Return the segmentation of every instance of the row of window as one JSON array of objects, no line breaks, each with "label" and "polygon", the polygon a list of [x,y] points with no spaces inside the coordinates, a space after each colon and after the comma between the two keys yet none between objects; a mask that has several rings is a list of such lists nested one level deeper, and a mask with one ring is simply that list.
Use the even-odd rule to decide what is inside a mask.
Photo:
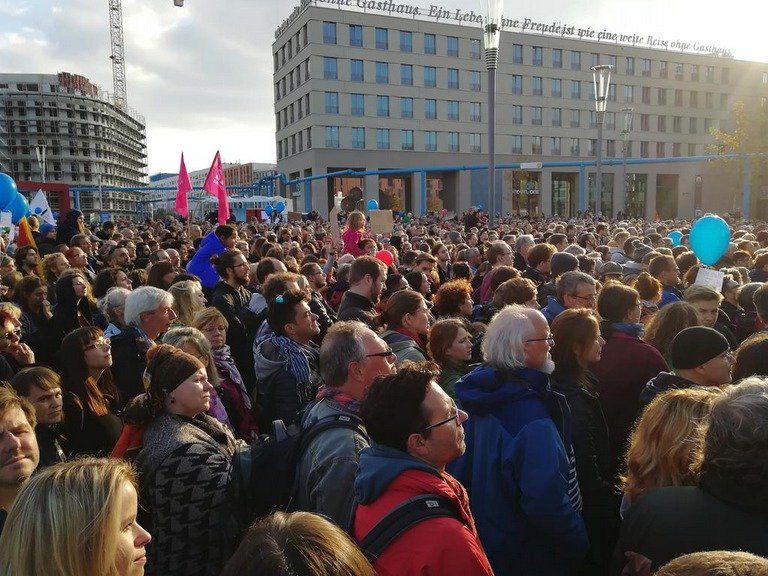
[{"label": "row of window", "polygon": [[301,152],[306,149],[308,150],[312,148],[312,128],[307,128],[296,133],[277,142],[277,156],[278,160]]},{"label": "row of window", "polygon": [[[374,77],[377,84],[390,84],[390,71],[398,65],[393,63],[376,61],[374,65]],[[323,78],[327,80],[339,80],[338,58],[330,57],[323,57]],[[365,82],[365,61],[358,59],[350,59],[349,80],[355,82]],[[423,87],[437,87],[437,67],[431,66],[422,66],[422,73]],[[400,85],[414,85],[414,66],[409,64],[399,64]],[[481,72],[469,70],[466,72],[466,90],[481,91]],[[460,89],[460,69],[448,68],[446,75],[446,87],[450,89]]]},{"label": "row of window", "polygon": [[[409,53],[414,53],[414,36],[420,37],[420,44],[417,48],[419,53],[430,55],[437,55],[437,35],[430,33],[414,33],[410,31],[394,31],[381,27],[375,27],[372,46],[381,50],[389,50],[391,45],[390,36],[390,31],[398,41],[397,45],[400,52]],[[346,26],[347,30],[346,45],[353,47],[365,47],[364,26],[351,24]],[[323,26],[323,44],[339,44],[338,26],[336,22],[324,21]],[[447,36],[444,55],[451,57],[460,57],[460,38],[455,36]],[[481,41],[477,39],[469,39],[469,46],[468,53],[470,58],[479,60],[481,56]]]},{"label": "row of window", "polygon": [[[366,116],[365,95],[354,93],[349,95],[350,99],[349,114],[353,116]],[[339,92],[324,92],[325,114],[340,114]],[[385,95],[376,95],[376,117],[390,117],[391,113],[390,102],[396,98]],[[414,97],[399,97],[400,103],[400,118],[414,118]],[[461,121],[460,110],[460,101],[446,101],[446,119],[454,121]],[[434,120],[438,117],[437,111],[438,101],[434,99],[423,99],[424,118]],[[482,121],[482,102],[468,102],[468,119],[473,122]],[[369,100],[373,98],[373,95],[369,95]]]}]

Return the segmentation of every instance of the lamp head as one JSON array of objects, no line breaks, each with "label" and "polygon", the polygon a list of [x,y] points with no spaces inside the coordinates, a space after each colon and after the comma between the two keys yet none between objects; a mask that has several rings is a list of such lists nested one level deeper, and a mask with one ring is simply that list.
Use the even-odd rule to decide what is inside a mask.
[{"label": "lamp head", "polygon": [[607,97],[609,91],[611,71],[613,67],[612,65],[598,65],[592,67],[595,99],[596,111],[599,113],[604,113],[606,109]]},{"label": "lamp head", "polygon": [[491,49],[498,49],[500,41],[501,24],[503,8],[503,0],[481,0],[482,12],[484,16],[483,26],[484,30],[484,46],[486,50]]}]

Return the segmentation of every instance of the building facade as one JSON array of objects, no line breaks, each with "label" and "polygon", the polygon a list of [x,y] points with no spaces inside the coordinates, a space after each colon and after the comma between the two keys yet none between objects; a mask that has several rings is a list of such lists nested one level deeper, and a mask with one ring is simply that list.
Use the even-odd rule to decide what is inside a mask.
[{"label": "building facade", "polygon": [[[649,47],[615,42],[586,41],[566,35],[503,31],[501,36],[496,84],[495,158],[497,166],[529,163],[528,170],[496,169],[497,212],[573,216],[587,205],[593,206],[597,144],[597,122],[591,66],[607,64],[614,67],[603,131],[603,213],[649,217],[691,217],[696,209],[715,212],[739,211],[741,187],[718,162],[672,161],[706,155],[713,140],[711,129],[730,130],[734,106],[741,101],[749,114],[765,109],[768,96],[768,64],[734,60],[713,48],[713,55]],[[313,209],[326,213],[334,195],[356,194],[364,199],[376,199],[381,207],[410,211],[439,210],[463,211],[472,205],[487,205],[488,172],[488,137],[488,79],[479,24],[456,24],[434,18],[400,17],[375,9],[327,8],[319,0],[303,2],[277,30],[273,50],[277,168],[291,179],[349,170],[369,172],[357,177],[343,175],[312,181],[311,186],[291,190],[305,211]],[[631,108],[632,130],[624,126],[626,108]],[[395,8],[407,14],[411,6],[395,3]]]},{"label": "building facade", "polygon": [[[124,110],[114,104],[110,96],[83,76],[66,73],[53,74],[0,74],[0,167],[15,179],[62,183],[74,187],[102,187],[102,191],[80,193],[80,209],[85,212],[108,212],[112,218],[133,218],[136,214],[136,203],[143,197],[147,179],[146,131],[144,117],[132,110]],[[131,191],[110,191],[117,187],[124,188],[137,187]],[[52,209],[56,210],[55,199],[51,197]]]}]

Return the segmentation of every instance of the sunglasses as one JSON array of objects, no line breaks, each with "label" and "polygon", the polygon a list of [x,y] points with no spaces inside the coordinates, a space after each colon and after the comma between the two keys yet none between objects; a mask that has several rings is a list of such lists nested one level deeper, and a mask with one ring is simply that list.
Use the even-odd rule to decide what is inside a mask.
[{"label": "sunglasses", "polygon": [[364,357],[383,357],[383,358],[396,356],[391,348],[387,347],[387,349],[381,352],[369,354],[368,354]]}]

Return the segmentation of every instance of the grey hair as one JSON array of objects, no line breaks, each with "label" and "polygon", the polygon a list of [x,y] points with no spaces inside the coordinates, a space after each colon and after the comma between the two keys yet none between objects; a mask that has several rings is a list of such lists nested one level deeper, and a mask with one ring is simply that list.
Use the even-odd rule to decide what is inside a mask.
[{"label": "grey hair", "polygon": [[515,304],[506,306],[492,318],[484,335],[481,348],[485,362],[490,366],[496,369],[515,369],[525,366],[525,353],[524,349],[525,341],[534,333],[533,320],[536,316],[545,319],[542,314],[536,310]]},{"label": "grey hair", "polygon": [[127,325],[139,326],[141,321],[140,317],[142,313],[155,311],[163,305],[171,307],[173,303],[173,296],[168,292],[159,288],[148,286],[143,286],[131,291],[125,302],[124,318]]},{"label": "grey hair", "polygon": [[743,493],[757,495],[763,500],[768,489],[768,378],[753,376],[742,380],[739,384],[727,388],[714,400],[703,445],[700,466],[701,483],[706,483],[707,479],[725,480],[730,484],[737,484]]},{"label": "grey hair", "polygon": [[556,283],[556,291],[557,299],[562,301],[563,296],[566,294],[574,294],[577,292],[579,285],[584,284],[592,286],[596,286],[595,278],[581,271],[570,271],[562,274],[558,279]]},{"label": "grey hair", "polygon": [[533,236],[529,234],[523,234],[518,236],[515,242],[514,246],[515,252],[520,252],[524,246],[529,245],[534,245],[535,241]]},{"label": "grey hair", "polygon": [[586,253],[586,249],[582,247],[577,244],[569,244],[563,251],[576,256],[585,255]]},{"label": "grey hair", "polygon": [[191,327],[177,327],[170,330],[163,335],[162,339],[162,343],[180,348],[189,342],[198,349],[201,355],[207,356],[206,369],[209,382],[214,386],[218,385],[219,381],[218,373],[215,366],[215,362],[210,344],[203,334],[199,329]]},{"label": "grey hair", "polygon": [[341,264],[338,268],[336,274],[336,278],[338,282],[348,282],[349,275],[351,264],[347,263],[345,264]]},{"label": "grey hair", "polygon": [[330,387],[340,387],[346,382],[348,375],[348,367],[350,363],[363,360],[366,356],[367,351],[363,343],[364,336],[375,337],[375,333],[366,325],[358,321],[340,321],[330,327],[322,343],[319,354],[320,373],[325,384]]},{"label": "grey hair", "polygon": [[125,304],[127,297],[131,292],[130,290],[120,287],[114,286],[109,289],[106,294],[98,303],[99,309],[109,322],[114,323],[117,319],[113,312],[115,308],[126,305]]}]

